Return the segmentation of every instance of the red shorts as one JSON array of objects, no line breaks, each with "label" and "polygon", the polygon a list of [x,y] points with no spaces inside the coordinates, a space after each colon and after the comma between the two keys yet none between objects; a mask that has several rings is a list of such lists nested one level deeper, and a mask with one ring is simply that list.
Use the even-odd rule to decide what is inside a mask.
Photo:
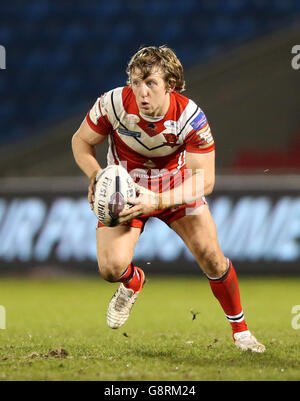
[{"label": "red shorts", "polygon": [[[140,216],[140,217],[132,219],[131,221],[121,224],[127,226],[137,228],[144,229],[144,226],[150,217],[154,217],[158,218],[164,222],[169,225],[176,220],[187,215],[197,214],[196,210],[199,207],[208,204],[203,196],[192,204],[187,205],[183,205],[172,208],[162,210],[158,210],[149,214]],[[104,227],[104,225],[100,222],[98,222],[98,227]]]}]

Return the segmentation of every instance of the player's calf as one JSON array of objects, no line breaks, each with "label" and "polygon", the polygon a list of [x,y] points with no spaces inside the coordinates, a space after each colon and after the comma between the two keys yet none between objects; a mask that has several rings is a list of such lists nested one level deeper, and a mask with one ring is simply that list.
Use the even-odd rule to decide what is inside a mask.
[{"label": "player's calf", "polygon": [[210,285],[213,293],[218,300],[223,309],[228,320],[232,328],[233,335],[233,339],[237,348],[244,351],[249,350],[260,353],[265,352],[265,346],[257,341],[257,340],[248,329],[241,304],[239,288],[237,276],[234,268],[229,258],[227,261],[227,270],[219,278],[209,278]]},{"label": "player's calf", "polygon": [[235,270],[230,260],[227,260],[227,269],[224,274],[220,277],[216,278],[209,278],[209,282],[213,293],[218,300],[223,309],[225,315],[232,327],[233,334],[244,331],[248,330],[247,325],[245,321],[243,310],[241,304],[239,288],[237,277]]}]

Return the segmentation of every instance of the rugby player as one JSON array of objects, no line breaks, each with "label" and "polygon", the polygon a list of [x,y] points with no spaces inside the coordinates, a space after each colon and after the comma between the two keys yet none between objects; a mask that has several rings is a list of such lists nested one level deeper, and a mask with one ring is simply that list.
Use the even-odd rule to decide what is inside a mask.
[{"label": "rugby player", "polygon": [[[98,98],[72,139],[73,154],[78,165],[89,178],[88,199],[92,208],[95,178],[101,167],[96,158],[96,147],[108,138],[109,144],[107,159],[108,164],[120,164],[126,167],[136,183],[139,196],[131,201],[133,207],[119,214],[119,224],[115,227],[105,227],[99,221],[96,236],[98,264],[100,275],[109,282],[120,282],[120,286],[109,303],[107,314],[107,323],[111,328],[116,329],[122,326],[128,318],[132,307],[145,282],[145,275],[141,268],[133,265],[134,249],[145,224],[150,216],[155,216],[163,221],[182,238],[208,279],[213,293],[219,302],[231,326],[234,343],[239,349],[257,352],[265,352],[265,346],[257,341],[247,327],[241,303],[237,275],[231,261],[223,255],[219,245],[215,224],[204,196],[212,193],[215,180],[215,145],[208,122],[204,113],[194,102],[181,94],[185,87],[182,65],[173,51],[166,46],[141,48],[131,59],[127,67],[128,81],[126,86],[111,90]],[[176,188],[184,186],[185,169],[191,172],[189,178],[193,190],[195,172],[203,171],[202,192],[184,190],[180,199],[175,194]]]}]

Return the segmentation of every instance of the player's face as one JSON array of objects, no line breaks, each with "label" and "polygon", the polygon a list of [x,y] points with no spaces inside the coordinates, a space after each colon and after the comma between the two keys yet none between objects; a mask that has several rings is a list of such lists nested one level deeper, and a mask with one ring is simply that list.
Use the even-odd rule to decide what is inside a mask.
[{"label": "player's face", "polygon": [[163,77],[163,73],[158,69],[153,69],[151,74],[147,78],[143,79],[141,73],[140,69],[135,69],[131,75],[131,86],[136,99],[137,104],[140,112],[148,116],[152,116],[153,117],[165,115],[169,107],[170,100],[169,95],[171,91],[170,89],[166,88],[166,84]]}]

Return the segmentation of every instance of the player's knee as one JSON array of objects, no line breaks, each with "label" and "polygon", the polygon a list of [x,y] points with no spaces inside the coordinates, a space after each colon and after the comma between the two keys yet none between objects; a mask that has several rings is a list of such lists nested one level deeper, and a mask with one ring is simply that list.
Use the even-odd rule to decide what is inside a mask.
[{"label": "player's knee", "polygon": [[225,256],[218,250],[212,249],[208,247],[204,249],[199,250],[198,257],[199,262],[201,267],[206,275],[212,278],[217,278],[221,276],[226,272],[227,266],[227,262]]},{"label": "player's knee", "polygon": [[123,258],[116,258],[112,259],[112,258],[109,259],[99,258],[98,264],[99,272],[100,276],[105,280],[111,282],[116,282],[124,272],[130,262],[129,262]]}]

